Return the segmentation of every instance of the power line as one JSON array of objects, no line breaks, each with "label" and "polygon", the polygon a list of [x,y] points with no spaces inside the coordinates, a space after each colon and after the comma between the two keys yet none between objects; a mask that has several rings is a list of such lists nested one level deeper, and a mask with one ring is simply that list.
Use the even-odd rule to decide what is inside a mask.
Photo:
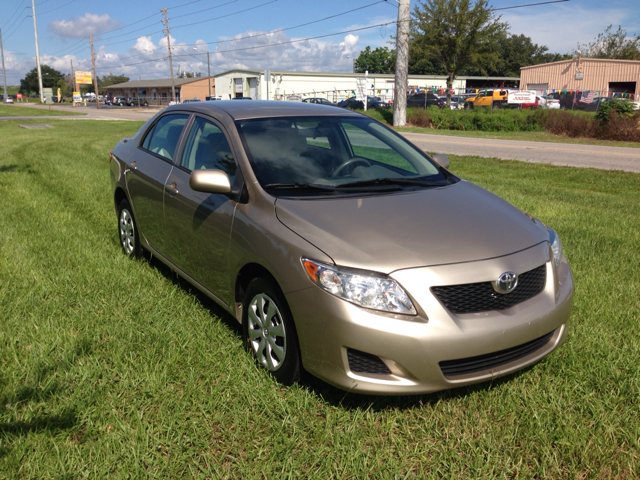
[{"label": "power line", "polygon": [[[282,42],[261,45],[249,47],[225,50],[218,51],[215,53],[226,53],[272,47],[303,42],[309,40],[334,36],[370,29],[398,23],[395,21],[354,29],[328,34]],[[163,56],[157,58],[130,64],[107,66],[109,67],[101,67],[100,70],[132,66],[160,61],[166,59],[168,56]],[[187,55],[175,55],[175,57],[183,57]]]},{"label": "power line", "polygon": [[[18,7],[11,16],[8,17],[7,20],[0,28],[5,30],[9,28],[20,18],[19,13],[25,9],[28,8],[23,6],[24,2],[24,0],[22,0],[18,5]],[[18,16],[17,18],[12,21],[11,20],[17,12]],[[9,24],[10,24],[9,27],[5,27]],[[22,8],[19,7],[24,7]]]},{"label": "power line", "polygon": [[41,13],[39,14],[42,15],[47,14],[60,9],[70,4],[75,2],[77,0],[71,0],[71,1],[60,6],[49,10]]},{"label": "power line", "polygon": [[533,6],[543,5],[550,4],[567,2],[570,0],[552,0],[554,1],[549,1],[537,3],[521,5],[506,7],[496,8],[490,10],[494,11],[512,9],[528,7]]},{"label": "power line", "polygon": [[[195,46],[204,44],[209,45],[240,41],[247,39],[254,39],[260,37],[272,35],[272,34],[288,30],[299,28],[313,24],[318,23],[344,15],[376,5],[385,1],[386,0],[379,0],[379,1],[360,7],[326,17],[301,24],[289,27],[277,29],[270,32],[254,35],[249,35],[231,39],[211,42],[203,42],[191,44],[185,44],[185,46]],[[120,57],[119,59],[135,58],[147,55],[162,49],[165,47],[159,47],[150,51],[135,55]]]}]

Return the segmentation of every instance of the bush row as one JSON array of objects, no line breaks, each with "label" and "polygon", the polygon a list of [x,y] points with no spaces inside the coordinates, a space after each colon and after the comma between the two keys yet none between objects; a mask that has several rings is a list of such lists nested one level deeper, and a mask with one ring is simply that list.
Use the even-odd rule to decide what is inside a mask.
[{"label": "bush row", "polygon": [[[425,109],[411,108],[407,110],[407,123],[411,126],[436,129],[493,132],[505,131],[512,132],[532,132],[545,130],[558,135],[577,138],[592,138],[606,140],[629,141],[640,142],[640,112],[631,113],[611,110],[606,117],[598,119],[594,115],[583,112],[577,112],[539,109],[531,110],[498,110],[482,109],[460,110],[439,109],[434,107]],[[393,114],[392,109],[367,111],[368,115],[392,126]]]}]

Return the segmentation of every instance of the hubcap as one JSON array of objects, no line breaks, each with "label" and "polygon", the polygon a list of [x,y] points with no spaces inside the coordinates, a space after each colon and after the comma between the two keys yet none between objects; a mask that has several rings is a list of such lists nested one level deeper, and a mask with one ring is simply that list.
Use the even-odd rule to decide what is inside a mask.
[{"label": "hubcap", "polygon": [[135,235],[133,219],[130,213],[127,209],[123,209],[120,213],[119,222],[120,241],[123,249],[126,254],[129,255],[133,254],[135,247]]},{"label": "hubcap", "polygon": [[250,344],[259,362],[270,371],[278,370],[281,366],[286,354],[286,334],[282,316],[275,302],[265,294],[261,293],[256,295],[250,302],[248,312],[248,332]]}]

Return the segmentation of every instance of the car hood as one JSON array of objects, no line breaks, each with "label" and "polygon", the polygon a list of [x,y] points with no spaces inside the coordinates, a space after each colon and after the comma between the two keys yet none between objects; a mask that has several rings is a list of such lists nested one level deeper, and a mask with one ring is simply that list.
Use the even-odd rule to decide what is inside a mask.
[{"label": "car hood", "polygon": [[472,183],[462,181],[450,186],[400,193],[336,198],[290,199],[280,197],[276,201],[276,215],[283,224],[331,257],[336,264],[388,273],[399,269],[483,260],[510,254],[530,247],[548,239],[548,234],[544,227],[504,200]]}]

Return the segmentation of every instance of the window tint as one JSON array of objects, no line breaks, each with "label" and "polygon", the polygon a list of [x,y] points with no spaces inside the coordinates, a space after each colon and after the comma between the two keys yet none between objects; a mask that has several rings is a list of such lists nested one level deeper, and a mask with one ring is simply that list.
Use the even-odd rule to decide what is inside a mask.
[{"label": "window tint", "polygon": [[157,123],[155,127],[145,140],[143,147],[157,154],[170,160],[173,160],[183,128],[188,118],[188,114],[172,114],[163,116]]},{"label": "window tint", "polygon": [[182,158],[182,165],[190,170],[203,169],[218,169],[224,171],[229,177],[231,184],[233,183],[237,168],[235,161],[232,155],[230,147],[224,134],[220,128],[213,123],[200,117],[196,117],[189,134]]}]

